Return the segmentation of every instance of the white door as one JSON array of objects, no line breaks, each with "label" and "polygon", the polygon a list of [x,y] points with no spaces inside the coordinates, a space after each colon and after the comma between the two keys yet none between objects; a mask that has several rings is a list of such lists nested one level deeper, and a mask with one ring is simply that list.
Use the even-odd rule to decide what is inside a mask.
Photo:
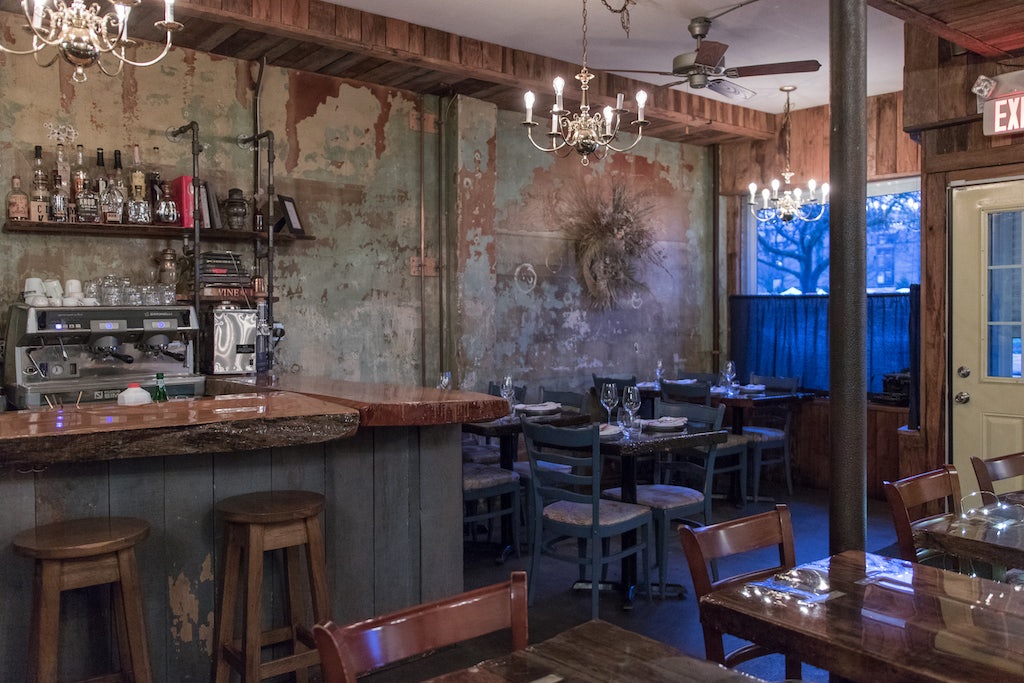
[{"label": "white door", "polygon": [[[952,192],[951,258],[952,276],[949,283],[951,314],[951,393],[950,412],[952,461],[959,473],[964,494],[978,489],[970,461],[971,455],[986,459],[1024,449],[1024,382],[1021,375],[1022,341],[1024,332],[1024,181],[1015,180],[956,188]],[[996,492],[1024,488],[1023,482],[1005,482]]]}]

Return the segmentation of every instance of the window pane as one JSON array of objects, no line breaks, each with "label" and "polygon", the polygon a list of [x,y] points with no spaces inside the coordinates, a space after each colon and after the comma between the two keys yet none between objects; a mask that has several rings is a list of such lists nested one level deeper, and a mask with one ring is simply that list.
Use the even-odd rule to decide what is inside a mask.
[{"label": "window pane", "polygon": [[992,377],[1021,377],[1021,339],[1022,333],[1020,325],[989,325],[988,375]]},{"label": "window pane", "polygon": [[988,312],[989,322],[1021,322],[1021,269],[1016,267],[1004,267],[989,270],[989,314]]},{"label": "window pane", "polygon": [[1020,265],[1022,253],[1021,236],[1021,214],[1017,212],[1002,212],[989,214],[989,240],[988,249],[990,266],[1009,265]]}]

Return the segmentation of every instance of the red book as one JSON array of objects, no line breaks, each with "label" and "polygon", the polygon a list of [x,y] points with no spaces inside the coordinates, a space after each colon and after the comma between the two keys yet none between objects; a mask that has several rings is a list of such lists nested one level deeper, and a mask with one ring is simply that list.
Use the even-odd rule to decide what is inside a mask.
[{"label": "red book", "polygon": [[180,213],[182,226],[186,228],[193,228],[194,189],[192,183],[192,176],[179,176],[173,180],[171,185],[172,195],[177,203]]}]

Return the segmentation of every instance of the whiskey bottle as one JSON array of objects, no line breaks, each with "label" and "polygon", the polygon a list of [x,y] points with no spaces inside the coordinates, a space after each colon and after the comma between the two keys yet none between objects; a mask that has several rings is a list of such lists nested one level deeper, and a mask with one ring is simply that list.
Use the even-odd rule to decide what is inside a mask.
[{"label": "whiskey bottle", "polygon": [[33,168],[32,191],[30,197],[30,219],[36,221],[47,221],[49,216],[50,193],[48,175],[42,164],[42,145],[36,145],[34,151],[35,155]]},{"label": "whiskey bottle", "polygon": [[114,169],[106,175],[105,189],[99,198],[100,204],[100,213],[103,221],[109,223],[122,223],[124,219],[124,210],[127,191],[123,177],[120,150],[114,150]]},{"label": "whiskey bottle", "polygon": [[53,172],[53,174],[60,176],[65,183],[70,183],[70,163],[66,155],[63,143],[57,143]]},{"label": "whiskey bottle", "polygon": [[85,163],[83,145],[77,145],[75,159],[71,167],[70,189],[71,201],[77,211],[78,198],[79,194],[90,186],[89,170]]},{"label": "whiskey bottle", "polygon": [[98,197],[102,197],[106,190],[108,179],[108,175],[105,163],[104,152],[103,148],[97,148],[96,153],[96,164],[92,171],[92,188]]},{"label": "whiskey bottle", "polygon": [[68,222],[70,218],[69,196],[63,184],[62,177],[55,172],[54,176],[53,189],[51,193],[50,204],[50,219],[55,222]]},{"label": "whiskey bottle", "polygon": [[138,143],[133,145],[133,162],[128,171],[128,184],[130,192],[134,192],[134,187],[139,186],[148,191],[146,168],[142,163]]},{"label": "whiskey bottle", "polygon": [[86,183],[77,193],[75,204],[75,209],[76,221],[82,223],[88,222],[92,223],[101,221],[99,198],[90,183]]},{"label": "whiskey bottle", "polygon": [[21,189],[21,178],[17,175],[13,175],[11,181],[11,189],[7,196],[7,219],[13,221],[27,221],[29,218],[29,196]]},{"label": "whiskey bottle", "polygon": [[148,200],[148,193],[145,188],[144,184],[138,184],[133,186],[131,196],[127,203],[127,222],[133,224],[148,224],[152,223],[152,207]]}]

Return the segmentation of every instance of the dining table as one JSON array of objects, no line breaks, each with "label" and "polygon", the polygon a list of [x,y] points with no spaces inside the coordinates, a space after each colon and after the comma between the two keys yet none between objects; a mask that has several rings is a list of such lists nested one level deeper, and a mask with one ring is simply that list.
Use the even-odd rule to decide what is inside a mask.
[{"label": "dining table", "polygon": [[[715,385],[711,387],[710,400],[713,405],[723,404],[729,409],[731,430],[735,434],[742,434],[748,412],[759,408],[779,406],[788,406],[813,399],[815,395],[811,392],[789,391],[772,391],[753,385],[734,385],[730,388]],[[650,401],[661,396],[660,385],[654,382],[637,382],[642,398]]]},{"label": "dining table", "polygon": [[940,551],[964,560],[977,560],[992,565],[997,574],[1007,568],[1024,568],[1024,506],[1010,501],[1017,500],[1024,501],[1021,492],[1009,493],[1010,500],[1004,496],[1002,500],[957,514],[950,513],[933,517],[913,524],[913,533],[916,546]]},{"label": "dining table", "polygon": [[708,661],[689,656],[667,644],[601,620],[591,620],[560,633],[551,638],[503,656],[481,662],[470,667],[429,679],[430,683],[727,683],[755,683],[762,680]]},{"label": "dining table", "polygon": [[[638,461],[667,455],[693,452],[726,441],[728,434],[725,430],[700,430],[683,427],[678,430],[661,432],[643,430],[639,435],[631,436],[621,434],[601,438],[600,450],[602,455],[618,461],[620,465],[620,482],[623,502],[636,503]],[[606,588],[618,588],[622,595],[622,604],[625,609],[630,609],[636,594],[636,556],[632,555],[622,559],[621,572],[621,584],[617,586],[610,585]],[[623,543],[635,543],[635,532],[627,532]],[[580,588],[590,587],[579,584]]]},{"label": "dining table", "polygon": [[1024,681],[1024,592],[1008,584],[861,551],[849,550],[778,574],[768,579],[738,584],[707,593],[700,601],[701,621],[705,626],[796,657],[845,680],[875,683],[904,682]]}]

